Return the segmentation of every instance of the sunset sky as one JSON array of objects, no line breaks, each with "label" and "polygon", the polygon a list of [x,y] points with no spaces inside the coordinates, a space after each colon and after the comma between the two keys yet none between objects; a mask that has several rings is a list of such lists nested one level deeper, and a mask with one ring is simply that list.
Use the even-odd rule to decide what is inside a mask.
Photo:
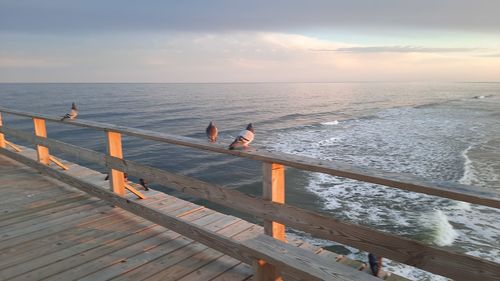
[{"label": "sunset sky", "polygon": [[200,1],[52,0],[0,0],[0,82],[327,82],[350,81],[500,81],[500,0],[454,0],[412,1],[403,0],[325,1],[240,1],[236,0],[214,1]]}]

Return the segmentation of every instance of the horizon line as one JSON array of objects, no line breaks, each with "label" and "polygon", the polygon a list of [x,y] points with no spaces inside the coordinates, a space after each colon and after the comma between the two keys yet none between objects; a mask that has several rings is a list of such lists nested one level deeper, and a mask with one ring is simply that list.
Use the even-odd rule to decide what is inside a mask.
[{"label": "horizon line", "polygon": [[500,81],[401,81],[381,80],[377,81],[363,80],[354,80],[350,81],[272,81],[234,82],[27,82],[23,81],[23,82],[18,81],[14,82],[0,82],[0,84],[309,84],[350,83],[500,83]]}]

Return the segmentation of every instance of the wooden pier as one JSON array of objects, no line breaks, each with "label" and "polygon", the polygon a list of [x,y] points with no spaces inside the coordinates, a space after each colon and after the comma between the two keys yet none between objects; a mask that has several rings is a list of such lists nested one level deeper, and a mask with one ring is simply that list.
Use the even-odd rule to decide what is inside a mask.
[{"label": "wooden pier", "polygon": [[[500,265],[489,261],[339,220],[332,217],[287,205],[284,201],[284,182],[285,166],[350,178],[433,195],[499,208],[500,198],[498,193],[464,185],[432,182],[412,176],[367,170],[340,163],[254,150],[244,151],[229,151],[224,147],[188,138],[82,120],[63,123],[104,131],[108,143],[107,154],[101,153],[48,138],[44,122],[61,122],[57,117],[21,112],[0,107],[0,112],[33,119],[34,132],[21,131],[4,125],[0,116],[0,218],[0,280],[282,280],[380,280],[358,269],[360,264],[309,244],[285,237],[285,225],[307,232],[316,237],[335,241],[458,280],[500,280]],[[121,134],[263,161],[263,198],[257,198],[213,184],[123,159],[121,141]],[[145,191],[138,185],[127,181],[124,172],[218,204],[264,218],[264,227],[153,190]],[[105,182],[105,175],[57,157],[59,152],[109,168],[110,180]],[[34,149],[13,144],[16,139],[33,144]],[[388,280],[403,280],[393,274]]]}]

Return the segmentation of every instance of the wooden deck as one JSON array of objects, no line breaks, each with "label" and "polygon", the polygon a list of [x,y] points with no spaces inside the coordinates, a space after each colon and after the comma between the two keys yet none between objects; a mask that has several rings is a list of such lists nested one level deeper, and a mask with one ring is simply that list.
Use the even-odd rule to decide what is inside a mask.
[{"label": "wooden deck", "polygon": [[[0,187],[3,195],[0,199],[0,280],[77,280],[246,280],[251,277],[252,271],[250,266],[139,217],[85,194],[77,189],[43,176],[37,172],[4,156],[0,156]],[[154,191],[144,191],[149,198],[144,200],[149,204],[178,217],[240,240],[263,230],[259,227],[237,218],[219,213],[209,209]],[[102,174],[68,163],[64,163],[70,167],[70,172],[81,177],[101,179],[103,185],[107,185]]]},{"label": "wooden deck", "polygon": [[[3,195],[0,199],[0,280],[201,280],[254,280],[251,266],[174,232],[89,195],[75,188],[43,175],[37,171],[0,154],[0,189]],[[235,239],[246,239],[263,233],[262,227],[232,216],[219,213],[213,210],[150,189],[142,192],[148,196],[142,202],[161,211]],[[109,183],[101,173],[66,161],[62,161],[69,169],[67,173],[94,183],[108,189]],[[339,258],[336,254],[297,240],[288,241],[298,247],[310,250],[321,256],[334,260]],[[357,269],[362,263],[343,257],[338,262]],[[22,155],[31,158],[37,158],[34,150],[23,147]],[[405,280],[399,276],[393,275],[386,280]],[[132,194],[127,193],[128,200],[140,200]],[[285,274],[287,280],[295,279]]]}]

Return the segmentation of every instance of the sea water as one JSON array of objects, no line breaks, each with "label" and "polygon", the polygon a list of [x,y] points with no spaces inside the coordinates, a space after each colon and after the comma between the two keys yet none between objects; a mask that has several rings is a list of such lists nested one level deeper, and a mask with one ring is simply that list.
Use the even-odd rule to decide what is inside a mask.
[{"label": "sea water", "polygon": [[[61,116],[69,110],[72,102],[77,102],[80,118],[204,139],[204,129],[212,119],[220,131],[218,143],[227,144],[250,122],[254,125],[256,138],[252,146],[262,149],[348,163],[361,167],[417,175],[433,180],[455,182],[500,191],[500,83],[256,83],[252,84],[0,84],[0,105],[20,110]],[[347,221],[356,223],[500,263],[500,211],[492,208],[316,173],[289,168],[286,179],[286,199],[289,204],[325,213]],[[124,153],[126,158],[256,195],[261,193],[261,166],[259,162],[153,142],[124,136]],[[105,151],[105,138],[103,132],[48,123],[48,132],[51,137],[100,151]],[[294,229],[287,229],[290,235],[297,235],[313,243],[342,252],[355,259],[366,260],[366,253],[333,242],[316,239]],[[387,265],[391,271],[417,280],[439,280],[443,278],[388,260]],[[32,131],[31,121],[4,115],[4,125]],[[219,206],[209,205],[226,213],[244,215]],[[162,188],[165,192],[176,193],[171,190]],[[102,167],[90,165],[103,171]]]}]

